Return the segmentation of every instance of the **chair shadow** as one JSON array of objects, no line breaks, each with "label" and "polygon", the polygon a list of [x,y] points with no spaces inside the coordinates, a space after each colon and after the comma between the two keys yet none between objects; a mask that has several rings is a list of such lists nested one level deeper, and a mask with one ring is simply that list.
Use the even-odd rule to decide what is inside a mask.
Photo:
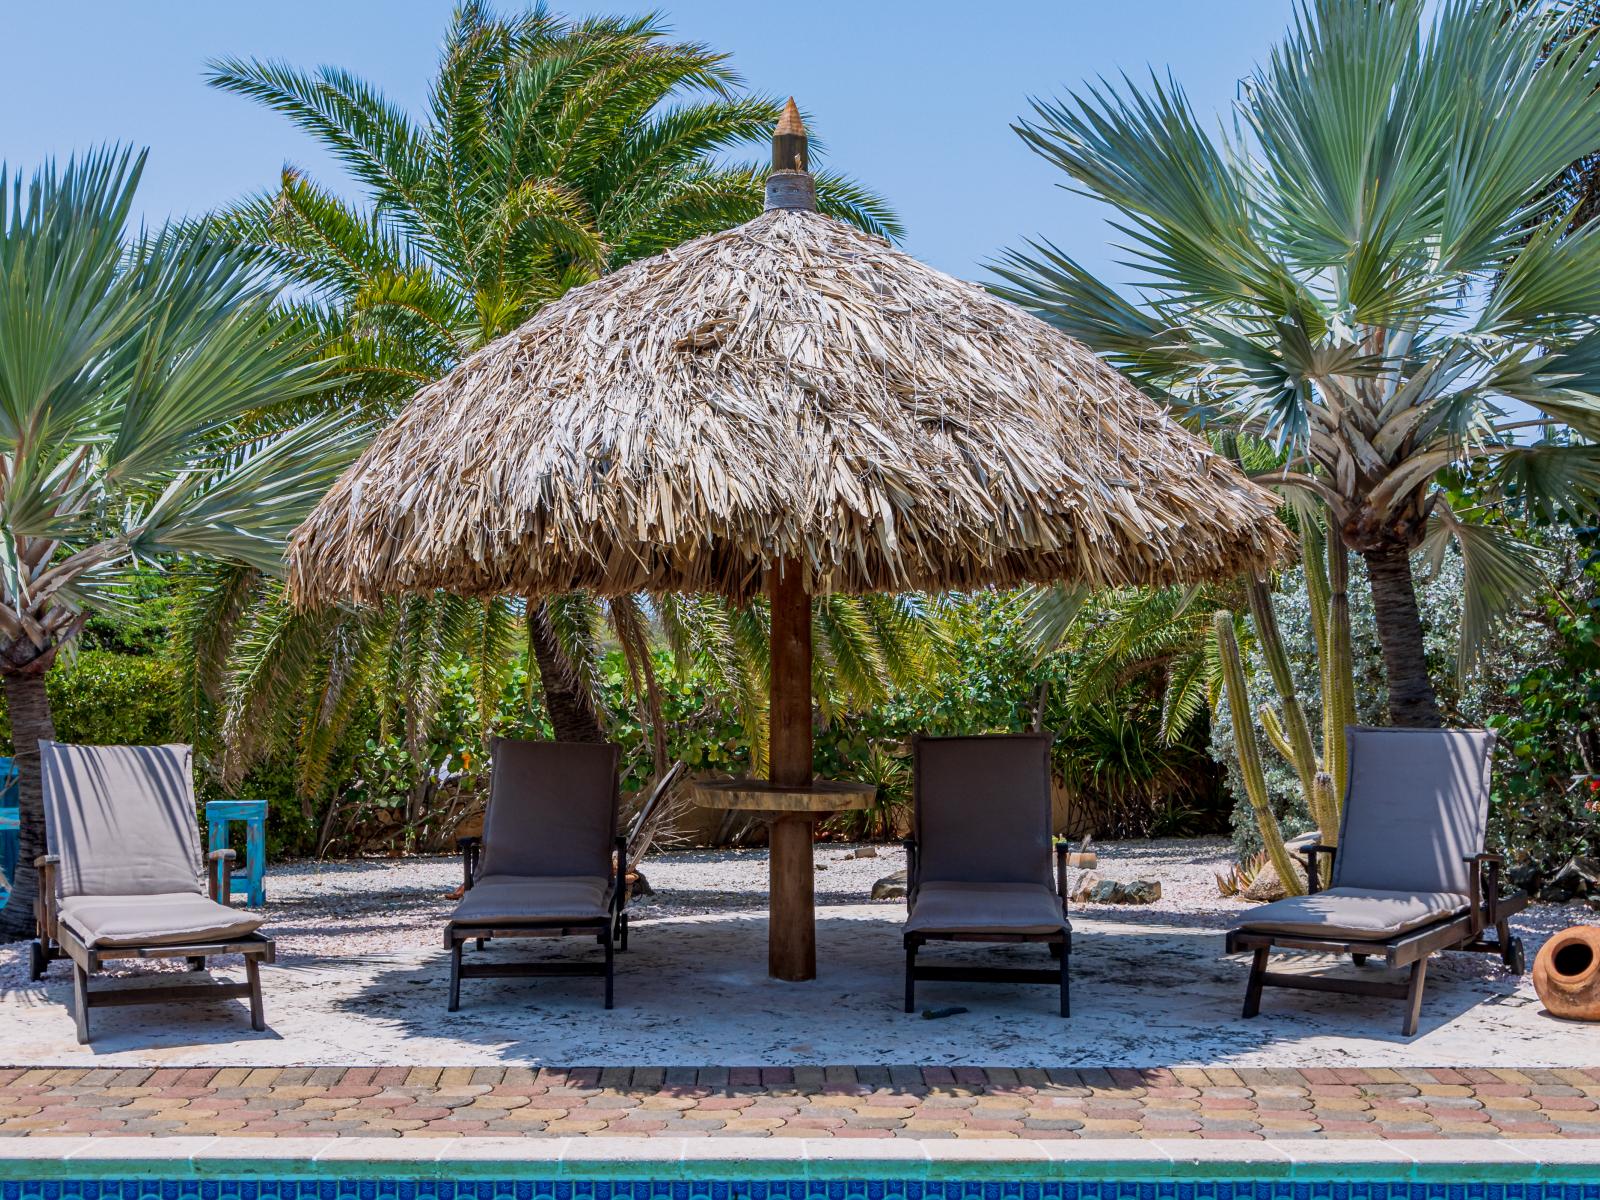
[{"label": "chair shadow", "polygon": [[[449,964],[442,948],[420,961],[376,963],[360,987],[332,1001],[338,1013],[383,1020],[400,1038],[451,1039],[505,1062],[673,1064],[720,1062],[1017,1062],[1063,1066],[1148,1065],[1272,1055],[1314,1036],[1404,1046],[1401,1005],[1380,999],[1269,991],[1261,1017],[1240,1017],[1247,970],[1245,957],[1223,955],[1221,930],[1177,928],[1144,934],[1105,930],[1086,920],[1075,931],[1072,959],[1073,1016],[1064,1022],[1054,1014],[1054,989],[1010,984],[922,983],[918,991],[918,1009],[966,1008],[950,1019],[928,1020],[901,1012],[902,966],[899,909],[881,917],[819,912],[817,980],[787,985],[765,977],[765,918],[722,914],[635,922],[631,952],[617,957],[616,1010],[603,1010],[600,981],[592,978],[464,979],[461,1011],[445,1012]],[[1446,1026],[1478,1006],[1515,996],[1514,981],[1486,988],[1482,979],[1439,972],[1426,993],[1420,1037]],[[497,959],[598,961],[593,942],[572,938],[494,942],[480,954]],[[941,946],[925,951],[925,960],[1040,966],[1051,962],[1043,946]],[[1313,956],[1285,954],[1282,969],[1370,973],[1382,970]]]},{"label": "chair shadow", "polygon": [[[280,1044],[285,1038],[272,1028],[272,998],[269,992],[265,997],[268,1028],[258,1032],[251,1027],[249,1001],[241,998],[203,997],[150,1004],[91,1008],[91,1042],[77,1048],[95,1055],[253,1043]],[[53,962],[44,979],[0,992],[0,1002],[32,1009],[59,1007],[61,1038],[69,1042],[74,1039],[71,963]],[[91,981],[91,990],[133,991],[184,983],[243,982],[244,968],[238,965],[223,978],[211,969],[195,972],[176,970],[143,970],[111,976],[95,976]]]}]

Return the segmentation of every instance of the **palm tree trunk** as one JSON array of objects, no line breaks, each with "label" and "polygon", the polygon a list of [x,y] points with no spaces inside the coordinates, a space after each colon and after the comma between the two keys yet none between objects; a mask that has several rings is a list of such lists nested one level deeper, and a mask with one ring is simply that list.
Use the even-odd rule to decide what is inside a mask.
[{"label": "palm tree trunk", "polygon": [[540,604],[529,609],[530,642],[539,671],[548,713],[556,740],[594,743],[606,741],[593,696],[573,671],[552,630],[544,605]]},{"label": "palm tree trunk", "polygon": [[40,772],[39,740],[54,740],[55,731],[43,673],[5,673],[1,676],[12,732],[14,762],[19,773],[19,813],[20,821],[18,866],[5,907],[0,910],[0,941],[13,941],[34,935],[34,904],[39,881],[33,864],[37,857],[46,853]]},{"label": "palm tree trunk", "polygon": [[1422,625],[1414,587],[1409,548],[1398,541],[1363,551],[1370,581],[1376,626],[1385,663],[1390,721],[1397,726],[1438,728],[1443,724],[1427,668]]}]

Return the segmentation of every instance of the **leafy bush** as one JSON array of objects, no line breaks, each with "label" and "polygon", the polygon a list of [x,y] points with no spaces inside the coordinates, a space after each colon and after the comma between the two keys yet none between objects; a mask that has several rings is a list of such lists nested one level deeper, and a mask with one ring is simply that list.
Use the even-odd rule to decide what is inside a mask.
[{"label": "leafy bush", "polygon": [[[1520,886],[1536,889],[1575,855],[1600,856],[1600,810],[1591,781],[1600,777],[1600,556],[1591,551],[1580,563],[1580,574],[1567,600],[1550,604],[1552,629],[1549,660],[1509,680],[1503,688],[1503,710],[1490,715],[1489,724],[1499,735],[1491,816],[1491,841],[1510,859],[1513,879]],[[1595,530],[1582,531],[1579,545],[1594,546]]]},{"label": "leafy bush", "polygon": [[[174,722],[179,675],[170,663],[159,657],[82,649],[74,659],[47,674],[46,683],[58,740],[87,744],[156,744],[182,740]],[[0,703],[0,734],[8,754],[12,751],[10,720]]]}]

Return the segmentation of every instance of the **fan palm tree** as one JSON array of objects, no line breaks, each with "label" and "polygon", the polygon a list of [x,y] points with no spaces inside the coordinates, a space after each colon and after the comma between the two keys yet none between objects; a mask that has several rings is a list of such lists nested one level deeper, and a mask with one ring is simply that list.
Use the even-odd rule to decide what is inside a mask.
[{"label": "fan palm tree", "polygon": [[[725,56],[701,45],[669,42],[656,18],[566,21],[542,7],[508,18],[471,2],[459,10],[449,31],[425,118],[415,120],[361,81],[330,67],[307,73],[278,63],[232,60],[212,64],[212,85],[271,106],[328,147],[367,193],[364,205],[351,205],[289,167],[275,190],[219,218],[227,229],[305,286],[302,320],[338,359],[345,386],[337,401],[388,415],[409,395],[573,286],[684,240],[755,216],[763,204],[765,170],[719,163],[719,152],[768,141],[780,110],[771,98],[742,95]],[[514,600],[481,605],[438,596],[426,621],[412,605],[334,617],[280,613],[281,595],[269,588],[241,610],[234,577],[209,579],[191,595],[196,665],[196,712],[229,694],[227,727],[264,750],[261,734],[278,726],[245,714],[282,711],[290,693],[309,699],[320,734],[297,721],[302,793],[318,780],[353,679],[375,679],[379,662],[422,655],[406,668],[414,685],[389,694],[406,709],[407,734],[425,734],[433,680],[453,656],[466,653],[478,675],[485,729],[521,624],[554,730],[564,740],[602,737],[596,682],[602,621],[622,649],[648,709],[657,709],[648,643],[657,626],[677,650],[727,685],[754,733],[764,640],[742,636],[751,614],[682,598],[653,605],[632,598],[600,605],[585,596],[560,597],[528,608]],[[874,669],[886,680],[907,658],[877,606],[843,599],[819,610],[819,666]],[[900,226],[882,201],[848,180],[823,171],[817,178],[820,208],[874,232],[895,237]],[[247,649],[229,677],[219,661],[229,643],[212,632],[232,616]],[[420,628],[439,635],[407,638],[386,655],[375,646]],[[234,770],[250,760],[249,747],[235,741]],[[849,636],[863,631],[882,637],[862,650]]]},{"label": "fan palm tree", "polygon": [[[1587,41],[1554,34],[1548,13],[1471,0],[1306,0],[1282,43],[1242,87],[1235,130],[1207,134],[1174,81],[1094,85],[1062,102],[1041,102],[1017,133],[1085,192],[1116,207],[1140,294],[1129,299],[1047,243],[1033,243],[999,263],[1005,293],[1092,345],[1150,392],[1197,422],[1220,423],[1276,443],[1286,458],[1266,479],[1322,500],[1343,543],[1366,560],[1395,724],[1439,723],[1413,583],[1412,552],[1453,540],[1465,560],[1467,644],[1475,645],[1494,617],[1539,584],[1537,555],[1481,516],[1494,509],[1591,513],[1600,483],[1600,225],[1570,228],[1550,181],[1594,149],[1600,122],[1600,76]],[[1468,478],[1478,502],[1453,507],[1449,488]]]},{"label": "fan palm tree", "polygon": [[319,385],[320,367],[295,331],[284,328],[273,310],[274,292],[251,259],[192,230],[170,229],[129,238],[125,231],[145,156],[104,150],[22,177],[0,164],[0,670],[20,773],[20,864],[0,924],[0,938],[29,934],[37,880],[32,864],[44,848],[38,741],[55,736],[44,676],[74,642],[90,610],[114,605],[127,572],[184,557],[231,559],[265,572],[278,568],[285,538],[355,449],[349,427],[319,417],[295,423],[291,413]]}]

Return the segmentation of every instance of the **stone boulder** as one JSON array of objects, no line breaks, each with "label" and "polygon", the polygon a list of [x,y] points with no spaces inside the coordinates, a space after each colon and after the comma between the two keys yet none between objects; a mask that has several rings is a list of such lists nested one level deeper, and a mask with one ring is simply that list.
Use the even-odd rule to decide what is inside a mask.
[{"label": "stone boulder", "polygon": [[907,895],[908,883],[906,870],[901,870],[878,880],[872,885],[871,899],[878,900],[904,899]]},{"label": "stone boulder", "polygon": [[[1288,894],[1274,865],[1269,861],[1263,865],[1249,885],[1238,894],[1241,899],[1252,902],[1270,902],[1286,898]],[[1304,874],[1296,865],[1296,874],[1300,881],[1302,892],[1306,890],[1307,883]],[[1325,877],[1321,882],[1326,887],[1328,882]]]},{"label": "stone boulder", "polygon": [[1560,903],[1593,895],[1600,895],[1600,859],[1575,855],[1546,882],[1540,892],[1541,898],[1548,901]]},{"label": "stone boulder", "polygon": [[1121,881],[1105,878],[1094,872],[1083,874],[1071,898],[1074,903],[1086,903],[1144,905],[1153,903],[1161,899],[1161,885],[1158,880],[1144,879]]}]

